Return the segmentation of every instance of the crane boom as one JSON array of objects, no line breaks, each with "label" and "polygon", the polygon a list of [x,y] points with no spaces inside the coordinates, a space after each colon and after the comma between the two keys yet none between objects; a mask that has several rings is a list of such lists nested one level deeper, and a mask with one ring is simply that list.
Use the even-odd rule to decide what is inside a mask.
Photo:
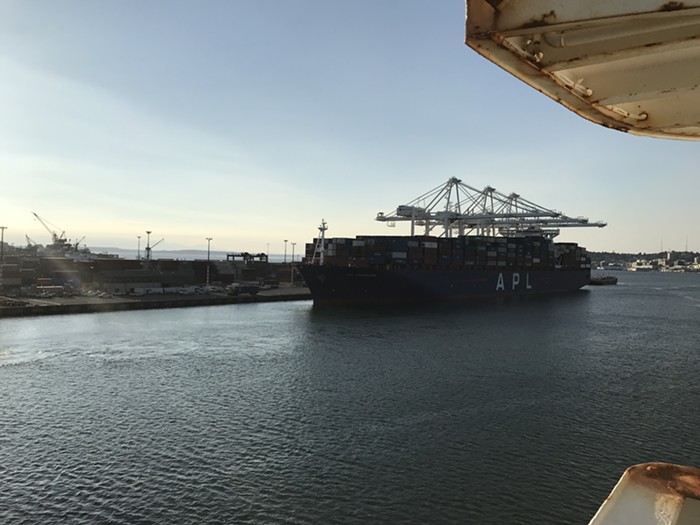
[{"label": "crane boom", "polygon": [[[51,229],[49,225],[50,223],[34,212],[31,212],[34,216],[42,225],[47,231],[51,235],[53,244],[61,244],[61,241],[65,241],[65,230],[59,236],[55,230]],[[53,225],[51,225],[58,229],[61,229]]]},{"label": "crane boom", "polygon": [[415,226],[424,226],[426,236],[436,227],[443,227],[445,237],[450,237],[454,234],[465,235],[473,232],[480,235],[515,235],[532,232],[536,232],[552,238],[558,235],[560,227],[603,227],[607,224],[603,222],[590,222],[586,217],[569,217],[558,211],[539,206],[515,193],[505,195],[488,186],[483,190],[478,190],[455,178],[451,178],[444,184],[437,187],[405,205],[400,205],[394,213],[378,213],[376,220],[384,222],[407,221],[411,222],[411,235],[415,235]]},{"label": "crane boom", "polygon": [[152,245],[147,245],[145,249],[146,254],[145,258],[147,262],[151,260],[151,255],[152,249],[161,243],[166,239],[163,238],[158,241]]}]

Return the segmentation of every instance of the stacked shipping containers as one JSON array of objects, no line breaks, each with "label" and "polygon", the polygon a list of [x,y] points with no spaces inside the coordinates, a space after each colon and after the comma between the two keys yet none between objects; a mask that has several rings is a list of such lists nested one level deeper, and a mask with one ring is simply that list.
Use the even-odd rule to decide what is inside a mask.
[{"label": "stacked shipping containers", "polygon": [[[513,237],[466,236],[453,238],[390,236],[359,236],[353,239],[343,238],[326,239],[324,243],[324,255],[325,265],[358,267],[387,266],[398,269],[406,267],[420,267],[498,269],[548,269],[557,267],[565,269],[590,268],[590,259],[583,248],[574,243],[555,243],[540,236]],[[311,262],[317,240],[306,245],[304,262]]]}]

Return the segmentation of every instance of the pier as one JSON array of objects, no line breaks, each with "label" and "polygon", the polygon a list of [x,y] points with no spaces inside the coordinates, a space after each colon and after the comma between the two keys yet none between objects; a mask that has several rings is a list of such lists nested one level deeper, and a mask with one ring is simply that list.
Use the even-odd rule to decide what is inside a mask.
[{"label": "pier", "polygon": [[212,293],[188,295],[176,294],[167,294],[136,296],[91,296],[59,297],[46,299],[34,298],[15,298],[0,296],[0,319],[8,317],[21,317],[109,312],[135,310],[175,308],[222,305],[307,300],[311,298],[308,288],[294,286],[282,283],[279,288],[260,290],[256,295],[232,295],[225,293]]}]

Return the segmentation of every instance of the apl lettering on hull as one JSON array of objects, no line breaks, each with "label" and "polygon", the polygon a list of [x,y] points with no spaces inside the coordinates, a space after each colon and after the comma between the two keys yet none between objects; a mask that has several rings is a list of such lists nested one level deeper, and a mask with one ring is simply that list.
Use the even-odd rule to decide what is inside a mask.
[{"label": "apl lettering on hull", "polygon": [[[525,273],[525,277],[524,282],[521,282],[521,275],[517,272],[513,272],[511,282],[509,283],[511,291],[515,291],[517,289],[523,289],[528,290],[532,289],[529,279],[529,273]],[[497,282],[496,287],[496,291],[505,291],[506,281],[504,277],[503,273],[499,273]]]}]

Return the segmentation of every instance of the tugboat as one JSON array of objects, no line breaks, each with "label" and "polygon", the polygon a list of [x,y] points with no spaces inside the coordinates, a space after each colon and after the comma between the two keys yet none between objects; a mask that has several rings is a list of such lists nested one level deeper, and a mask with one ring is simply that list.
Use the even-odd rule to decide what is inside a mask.
[{"label": "tugboat", "polygon": [[592,276],[590,279],[589,284],[598,286],[607,285],[616,285],[618,281],[617,277],[606,275],[602,276]]}]

